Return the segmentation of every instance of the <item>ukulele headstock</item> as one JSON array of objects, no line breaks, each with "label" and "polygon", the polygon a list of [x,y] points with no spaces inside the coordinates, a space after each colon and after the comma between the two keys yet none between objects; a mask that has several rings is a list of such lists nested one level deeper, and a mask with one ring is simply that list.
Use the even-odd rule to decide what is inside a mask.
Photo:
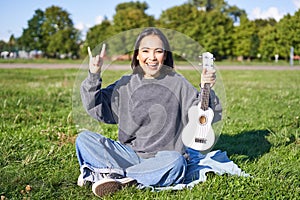
[{"label": "ukulele headstock", "polygon": [[203,69],[211,70],[214,69],[214,61],[215,59],[212,53],[208,52],[204,52],[200,57],[202,60],[202,65]]}]

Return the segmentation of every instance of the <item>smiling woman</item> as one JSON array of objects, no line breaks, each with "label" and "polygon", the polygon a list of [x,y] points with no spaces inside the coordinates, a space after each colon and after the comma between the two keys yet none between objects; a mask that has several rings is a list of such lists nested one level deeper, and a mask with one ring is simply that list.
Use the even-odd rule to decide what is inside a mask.
[{"label": "smiling woman", "polygon": [[[161,30],[152,27],[143,29],[138,35],[136,40],[131,64],[132,74],[123,76],[114,83],[102,89],[102,78],[100,74],[104,60],[105,45],[103,45],[100,54],[92,58],[92,53],[89,49],[90,58],[88,75],[82,83],[80,88],[82,104],[88,114],[98,121],[110,124],[118,124],[118,142],[103,135],[87,130],[80,133],[76,141],[76,150],[80,166],[81,174],[78,179],[78,185],[82,186],[88,182],[92,182],[92,189],[95,195],[103,196],[116,191],[127,185],[138,183],[146,187],[164,187],[182,183],[187,184],[194,180],[194,175],[200,172],[197,167],[188,170],[187,167],[199,162],[197,158],[201,157],[199,152],[192,151],[184,145],[181,136],[182,131],[188,120],[188,111],[191,106],[199,103],[201,96],[198,90],[181,75],[174,70],[173,57],[168,40]],[[210,105],[216,112],[221,113],[222,109],[218,98],[213,91],[210,97]],[[201,85],[205,83],[215,83],[215,70],[210,73],[206,73],[201,81]],[[199,155],[189,159],[190,154]]]}]

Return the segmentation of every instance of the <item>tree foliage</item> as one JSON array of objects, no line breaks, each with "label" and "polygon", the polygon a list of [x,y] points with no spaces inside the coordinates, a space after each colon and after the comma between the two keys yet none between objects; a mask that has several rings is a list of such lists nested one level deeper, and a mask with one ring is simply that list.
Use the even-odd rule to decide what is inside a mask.
[{"label": "tree foliage", "polygon": [[[37,9],[32,18],[28,20],[28,27],[24,29],[21,38],[16,38],[12,37],[9,43],[2,42],[0,45],[1,51],[7,50],[10,51],[18,49],[23,50],[42,50],[46,56],[56,57],[57,55],[64,54],[76,55],[80,52],[81,56],[86,56],[86,47],[95,48],[104,41],[117,35],[122,32],[138,28],[155,26],[178,31],[198,42],[204,49],[211,52],[219,59],[243,56],[245,58],[253,59],[258,58],[266,60],[274,59],[274,55],[278,54],[281,59],[289,59],[290,48],[294,46],[294,53],[300,55],[300,9],[293,15],[286,15],[278,22],[274,19],[258,19],[253,21],[249,20],[245,11],[235,6],[230,5],[224,0],[190,0],[178,6],[171,7],[163,11],[158,19],[146,13],[149,7],[146,2],[134,1],[121,3],[116,6],[114,15],[112,21],[105,19],[102,23],[90,28],[83,43],[79,43],[80,39],[79,36],[80,32],[74,28],[73,23],[68,12],[57,6],[51,6],[44,11]],[[135,39],[135,33],[118,35],[122,38],[115,37],[108,47],[109,51],[121,54],[125,52],[129,54],[132,50]],[[172,44],[177,47],[182,46],[184,50],[175,49],[180,56],[187,55],[194,56],[195,53],[190,42],[177,38],[177,34],[167,36],[172,40]]]},{"label": "tree foliage", "polygon": [[231,35],[226,33],[233,32],[233,21],[228,15],[217,10],[211,10],[210,12],[199,10],[194,6],[190,4],[183,4],[185,5],[173,7],[162,12],[160,19],[160,26],[167,28],[176,30],[183,33],[197,41],[205,49],[214,53],[216,57],[220,58],[230,54],[231,52]]},{"label": "tree foliage", "polygon": [[39,10],[36,10],[34,15],[28,22],[28,28],[24,29],[23,28],[23,33],[19,41],[20,44],[22,49],[27,50],[31,50],[38,49],[40,50],[45,49],[46,43],[47,42],[43,40],[42,25],[44,21],[44,13],[42,10],[38,9]]},{"label": "tree foliage", "polygon": [[208,11],[216,10],[220,10],[224,8],[227,4],[224,0],[190,0],[189,3],[201,10]]},{"label": "tree foliage", "polygon": [[91,49],[97,48],[97,46],[110,37],[111,37],[114,35],[111,22],[109,20],[105,19],[102,23],[94,26],[90,28],[88,32],[87,31],[86,39],[82,47],[81,52],[82,55],[87,55],[87,48],[89,45]]},{"label": "tree foliage", "polygon": [[279,46],[278,47],[279,51],[279,55],[285,58],[289,56],[291,46],[292,48],[293,46],[295,50],[295,54],[300,54],[300,40],[299,36],[300,32],[300,26],[299,22],[300,18],[300,8],[295,14],[294,16],[288,15],[287,15],[276,25],[278,41]]},{"label": "tree foliage", "polygon": [[0,52],[1,52],[9,50],[8,44],[4,41],[2,40],[0,40]]},{"label": "tree foliage", "polygon": [[[146,2],[140,3],[142,2],[132,2],[122,3],[117,6],[115,15],[113,17],[113,24],[114,22],[113,31],[116,34],[125,31],[138,28],[145,27],[150,27],[155,25],[155,20],[153,16],[149,16],[144,12],[149,8]],[[126,32],[130,34],[122,34],[121,37],[115,37],[114,41],[110,45],[110,51],[112,51],[116,54],[128,54],[129,58],[132,51],[135,39],[132,34],[134,32]]]},{"label": "tree foliage", "polygon": [[258,50],[258,54],[260,54],[262,58],[266,60],[271,60],[277,53],[279,56],[278,35],[275,26],[273,26],[269,24],[268,23],[265,27],[260,30],[258,34],[260,39],[260,44]]},{"label": "tree foliage", "polygon": [[119,4],[116,8],[116,13],[113,17],[114,27],[115,33],[119,33],[119,32],[128,30],[136,28],[146,27],[153,26],[155,21],[153,16],[150,16],[145,13],[145,10],[149,8],[146,2],[143,3],[139,2],[126,2],[128,3],[123,3]]},{"label": "tree foliage", "polygon": [[51,6],[45,10],[45,12],[39,9],[35,11],[33,18],[28,21],[28,28],[23,29],[23,33],[19,41],[21,48],[27,50],[32,50],[36,49],[38,50],[42,50],[46,56],[55,57],[59,54],[67,54],[76,55],[80,45],[77,44],[79,37],[79,32],[74,28],[73,23],[68,12],[59,7],[55,6]]},{"label": "tree foliage", "polygon": [[235,30],[233,34],[233,38],[234,44],[233,48],[234,56],[243,56],[248,58],[252,58],[256,56],[256,54],[258,46],[259,41],[257,33],[257,29],[254,22],[247,19],[248,18],[242,17],[244,18],[241,18],[240,26],[235,27]]}]

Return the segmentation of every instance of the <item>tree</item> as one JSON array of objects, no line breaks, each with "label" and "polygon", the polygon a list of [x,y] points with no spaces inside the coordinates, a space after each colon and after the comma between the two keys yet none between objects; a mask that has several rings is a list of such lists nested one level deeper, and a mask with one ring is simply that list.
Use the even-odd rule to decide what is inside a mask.
[{"label": "tree", "polygon": [[74,28],[72,20],[70,18],[70,14],[61,8],[56,6],[51,6],[45,10],[45,12],[39,9],[35,11],[33,18],[28,21],[28,28],[23,29],[23,35],[18,39],[23,49],[28,51],[31,50],[42,50],[46,56],[55,57],[57,56],[57,53],[71,54],[75,55],[78,54],[79,45],[78,44],[79,36],[79,32]]},{"label": "tree", "polygon": [[90,28],[88,32],[87,31],[86,41],[86,45],[92,47],[90,48],[94,48],[94,47],[102,42],[113,35],[112,32],[112,27],[111,22],[106,19],[100,24],[93,26],[95,27]]},{"label": "tree", "polygon": [[278,40],[279,40],[276,28],[273,26],[269,24],[268,24],[260,30],[258,34],[260,39],[260,45],[258,51],[261,55],[261,58],[265,60],[271,60],[274,55],[277,54],[279,55]]},{"label": "tree", "polygon": [[294,53],[296,55],[300,55],[300,24],[299,25],[300,17],[300,8],[294,15],[292,18],[292,39],[291,37],[292,42],[291,46],[293,46],[295,50]]},{"label": "tree", "polygon": [[[226,56],[226,55],[230,55],[231,51],[232,42],[231,35],[227,33],[233,32],[233,22],[229,16],[216,10],[213,10],[209,12],[201,10],[199,10],[194,6],[190,4],[183,4],[183,5],[170,8],[163,12],[160,17],[159,21],[161,26],[171,29],[173,29],[185,34],[198,42],[205,48],[203,49],[210,51],[219,59]],[[192,50],[189,46],[185,46],[186,50],[185,54],[193,54]]]},{"label": "tree", "polygon": [[175,6],[164,11],[161,14],[158,22],[159,26],[170,29],[176,30],[180,32],[184,33],[190,36],[192,35],[198,25],[195,22],[198,16],[198,9],[190,4],[184,4],[179,6]]},{"label": "tree", "polygon": [[47,43],[46,42],[43,38],[42,31],[42,25],[44,22],[44,13],[42,10],[38,9],[39,10],[36,10],[34,15],[33,18],[28,21],[28,26],[25,30],[24,28],[23,31],[22,35],[19,39],[20,44],[22,49],[27,50],[27,51],[37,49],[41,50],[46,48]]},{"label": "tree", "polygon": [[279,53],[278,51],[278,47],[277,43],[278,41],[277,32],[275,27],[277,23],[275,19],[271,18],[269,19],[258,19],[254,20],[254,22],[258,31],[259,43],[258,54],[262,55],[261,56],[261,59],[266,60],[271,60],[275,55]]},{"label": "tree", "polygon": [[87,46],[89,46],[97,52],[99,52],[101,47],[99,44],[106,41],[106,52],[107,56],[115,57],[120,55],[127,54],[129,59],[133,49],[134,43],[138,33],[134,30],[138,28],[154,26],[155,20],[153,16],[149,16],[144,11],[148,9],[148,5],[144,2],[138,2],[129,2],[118,4],[116,7],[116,13],[113,17],[113,21],[111,22],[106,19],[100,24],[90,28],[87,34],[86,40],[82,47],[82,55],[87,55]]},{"label": "tree", "polygon": [[285,16],[280,20],[276,26],[277,31],[279,55],[287,59],[289,58],[290,50],[291,47],[294,47],[294,53],[298,55],[300,54],[300,37],[299,39],[300,31],[300,27],[299,23],[300,17],[300,9],[295,13],[294,17],[289,14]]},{"label": "tree", "polygon": [[145,10],[148,9],[148,5],[144,2],[142,3],[138,1],[136,2],[131,2],[123,3],[119,4],[116,8],[116,13],[113,17],[113,29],[115,34],[120,34],[119,36],[115,38],[113,42],[110,46],[110,50],[116,54],[120,53],[124,54],[124,53],[128,54],[129,58],[132,51],[134,43],[136,38],[135,31],[130,31],[121,35],[120,33],[124,31],[145,27],[150,27],[154,26],[155,20],[153,16],[150,16],[145,13]]},{"label": "tree", "polygon": [[270,18],[268,19],[255,19],[254,22],[256,26],[256,27],[260,29],[260,28],[264,28],[268,26],[268,25],[273,26],[275,26],[277,23],[275,19],[274,18]]},{"label": "tree", "polygon": [[194,6],[199,10],[207,11],[208,12],[214,10],[220,10],[228,4],[223,0],[189,0],[189,3]]},{"label": "tree", "polygon": [[136,1],[138,2],[133,2],[123,3],[119,4],[116,8],[116,13],[113,17],[113,20],[115,33],[119,33],[119,32],[137,28],[154,26],[155,21],[153,16],[150,16],[145,13],[145,10],[148,9],[148,5],[144,2],[143,3]]},{"label": "tree", "polygon": [[232,43],[232,39],[231,34],[227,34],[233,32],[233,22],[230,17],[221,13],[217,11],[212,11],[208,13],[202,11],[196,21],[196,24],[198,24],[198,32],[193,37],[208,51],[212,52],[217,59],[222,59],[220,58],[226,57],[231,54]]},{"label": "tree", "polygon": [[78,45],[76,42],[77,40],[71,37],[77,37],[77,30],[70,28],[65,28],[63,29],[58,31],[51,36],[51,39],[47,47],[47,53],[54,57],[56,57],[60,55],[64,55],[69,57],[76,56],[77,56],[78,46]]},{"label": "tree", "polygon": [[234,22],[237,23],[240,21],[240,17],[243,16],[247,15],[246,14],[245,10],[241,9],[236,6],[230,6],[226,1],[222,0],[189,0],[188,2],[199,10],[206,11],[206,12],[215,11],[220,12],[231,17]]},{"label": "tree", "polygon": [[122,10],[133,9],[143,10],[144,11],[148,9],[149,7],[147,3],[146,2],[142,2],[136,1],[138,2],[134,2],[130,1],[132,2],[122,3],[121,3],[117,5],[115,10],[117,11],[115,12],[118,12]]},{"label": "tree", "polygon": [[5,41],[1,40],[0,41],[0,52],[7,51],[9,50],[8,45]]},{"label": "tree", "polygon": [[257,56],[258,49],[259,45],[259,40],[257,32],[258,32],[256,27],[255,22],[248,20],[245,16],[241,18],[241,22],[240,25],[235,27],[233,36],[234,44],[234,55],[237,56],[241,56],[246,57],[249,59]]},{"label": "tree", "polygon": [[221,10],[223,10],[222,12],[229,16],[234,22],[236,24],[240,24],[240,19],[244,17],[247,17],[246,11],[237,7],[238,6],[233,6],[227,5]]},{"label": "tree", "polygon": [[8,43],[9,49],[12,53],[13,52],[17,50],[17,42],[14,36],[15,35],[11,35],[9,40]]},{"label": "tree", "polygon": [[188,37],[192,38],[194,41],[197,39],[193,36],[197,35],[199,29],[199,25],[196,21],[199,13],[196,7],[190,4],[184,4],[179,6],[175,6],[166,10],[162,12],[158,21],[158,26],[161,27],[177,31],[186,35],[184,38],[183,35],[174,33],[175,32],[169,31],[167,32],[167,36],[174,54],[174,58],[181,57],[190,60],[196,60],[201,53],[201,49],[197,49],[199,45],[195,47],[195,42],[190,41]]},{"label": "tree", "polygon": [[81,55],[87,55],[87,48],[89,45],[91,49],[98,48],[97,51],[100,51],[100,47],[97,46],[107,39],[113,36],[113,27],[110,21],[106,19],[105,20],[101,22],[103,23],[94,26],[89,29],[87,33],[86,39],[84,43],[81,51]]},{"label": "tree", "polygon": [[[61,8],[56,6],[51,6],[45,10],[45,15],[44,21],[42,24],[42,35],[43,39],[47,42],[47,46],[44,50],[47,55],[52,57],[56,57],[57,53],[69,53],[76,54],[79,48],[76,44],[79,39],[79,35],[78,31],[74,28],[72,20],[70,18],[70,14]],[[73,45],[73,49],[69,48]]]}]

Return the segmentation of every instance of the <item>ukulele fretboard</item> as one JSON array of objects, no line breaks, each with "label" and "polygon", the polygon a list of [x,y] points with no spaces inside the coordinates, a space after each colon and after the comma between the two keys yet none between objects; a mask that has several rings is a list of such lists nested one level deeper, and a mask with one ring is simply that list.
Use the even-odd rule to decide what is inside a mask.
[{"label": "ukulele fretboard", "polygon": [[201,89],[201,109],[205,111],[206,110],[208,109],[209,101],[210,89],[210,85],[211,84],[208,83],[204,84],[204,88]]}]

